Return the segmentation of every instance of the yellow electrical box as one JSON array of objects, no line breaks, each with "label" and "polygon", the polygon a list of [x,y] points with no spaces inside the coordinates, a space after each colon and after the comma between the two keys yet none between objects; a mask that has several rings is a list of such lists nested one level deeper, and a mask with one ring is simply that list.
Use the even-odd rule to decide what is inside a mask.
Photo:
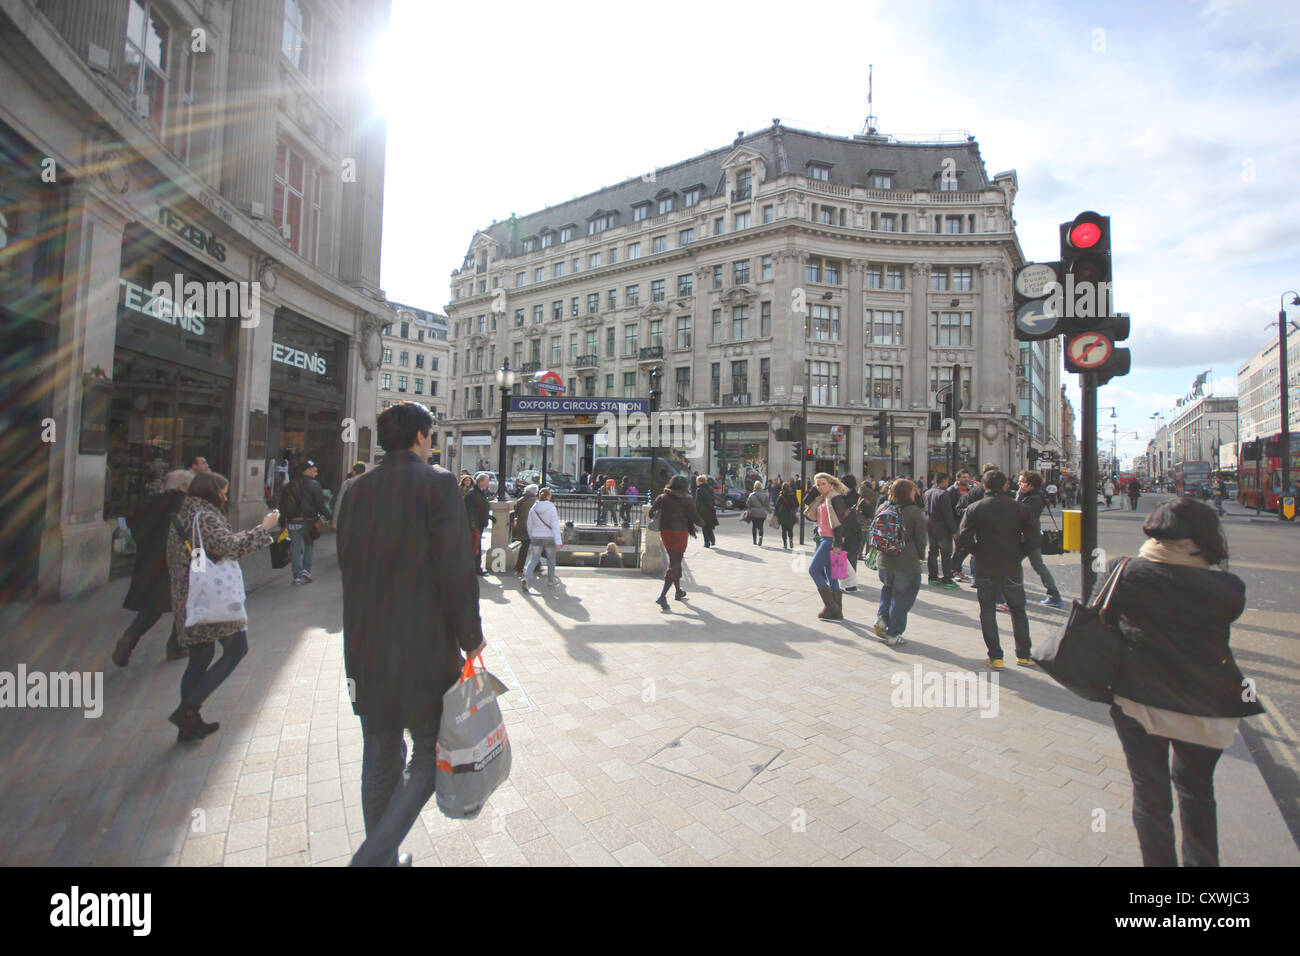
[{"label": "yellow electrical box", "polygon": [[1063,510],[1063,549],[1067,552],[1079,552],[1082,545],[1082,513],[1080,509]]},{"label": "yellow electrical box", "polygon": [[1296,513],[1296,499],[1292,496],[1286,496],[1281,499],[1280,504],[1281,514],[1284,520],[1294,520]]}]

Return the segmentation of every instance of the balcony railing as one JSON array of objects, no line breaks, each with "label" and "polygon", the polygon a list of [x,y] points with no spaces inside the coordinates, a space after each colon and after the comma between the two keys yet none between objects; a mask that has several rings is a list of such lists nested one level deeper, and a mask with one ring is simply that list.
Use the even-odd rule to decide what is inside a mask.
[{"label": "balcony railing", "polygon": [[648,361],[659,360],[664,357],[664,350],[662,345],[654,346],[644,347],[639,350],[638,361]]},{"label": "balcony railing", "polygon": [[579,355],[574,361],[574,366],[579,369],[583,368],[596,367],[599,363],[598,354],[594,354]]},{"label": "balcony railing", "polygon": [[750,395],[747,391],[743,393],[736,393],[726,394],[722,396],[722,402],[723,406],[747,406],[751,404]]},{"label": "balcony railing", "polygon": [[523,364],[520,369],[521,374],[531,374],[541,370],[542,367],[540,361],[531,361]]},{"label": "balcony railing", "polygon": [[471,418],[480,418],[484,417],[484,409],[480,407],[478,408],[473,408],[466,411],[466,417]]},{"label": "balcony railing", "polygon": [[731,191],[731,202],[734,203],[742,201],[750,200],[752,196],[752,186]]}]

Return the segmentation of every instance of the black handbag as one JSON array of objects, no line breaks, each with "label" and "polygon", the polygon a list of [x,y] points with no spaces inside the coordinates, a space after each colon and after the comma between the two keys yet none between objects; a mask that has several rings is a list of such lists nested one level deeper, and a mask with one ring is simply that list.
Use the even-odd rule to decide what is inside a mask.
[{"label": "black handbag", "polygon": [[1054,514],[1053,515],[1049,505],[1046,510],[1053,523],[1053,529],[1040,532],[1041,554],[1046,555],[1059,555],[1064,553],[1063,538],[1063,532],[1057,524]]},{"label": "black handbag", "polygon": [[1113,686],[1120,672],[1123,656],[1129,644],[1115,625],[1106,621],[1105,616],[1112,595],[1129,558],[1122,558],[1096,597],[1086,606],[1074,600],[1068,621],[1056,634],[1033,651],[1032,657],[1042,670],[1064,687],[1084,699],[1106,703],[1113,702]]},{"label": "black handbag", "polygon": [[279,569],[288,565],[291,559],[289,538],[287,532],[281,529],[277,540],[273,542],[269,549],[272,569]]}]

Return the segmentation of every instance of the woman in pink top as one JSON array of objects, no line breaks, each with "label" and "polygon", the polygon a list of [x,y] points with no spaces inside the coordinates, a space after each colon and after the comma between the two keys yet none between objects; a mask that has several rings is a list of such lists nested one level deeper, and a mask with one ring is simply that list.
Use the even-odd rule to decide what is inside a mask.
[{"label": "woman in pink top", "polygon": [[817,615],[821,619],[839,620],[843,618],[839,583],[830,574],[830,556],[832,549],[843,550],[845,545],[844,524],[853,519],[845,496],[848,490],[844,484],[830,474],[820,472],[813,478],[818,494],[808,505],[804,515],[817,522],[820,541],[808,570],[824,603],[824,610]]}]

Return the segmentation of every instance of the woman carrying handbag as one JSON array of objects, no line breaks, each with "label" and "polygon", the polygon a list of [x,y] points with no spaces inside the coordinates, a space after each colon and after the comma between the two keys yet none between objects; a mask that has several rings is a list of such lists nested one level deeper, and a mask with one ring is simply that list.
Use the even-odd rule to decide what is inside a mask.
[{"label": "woman carrying handbag", "polygon": [[764,490],[761,482],[755,481],[751,492],[747,499],[747,519],[751,524],[753,543],[758,546],[762,546],[763,540],[764,526],[771,509],[771,503],[768,493]]},{"label": "woman carrying handbag", "polygon": [[1228,557],[1227,542],[1213,507],[1191,498],[1181,497],[1161,505],[1143,523],[1148,540],[1122,570],[1111,594],[1107,619],[1116,624],[1127,646],[1120,660],[1111,715],[1125,753],[1134,787],[1133,817],[1145,866],[1177,866],[1170,785],[1177,791],[1182,834],[1182,856],[1185,867],[1219,865],[1213,773],[1221,753],[1231,745],[1241,718],[1263,713],[1229,650],[1230,626],[1245,610],[1245,582],[1220,567]]},{"label": "woman carrying handbag", "polygon": [[[228,479],[212,471],[195,476],[167,535],[167,559],[171,582],[171,600],[174,613],[194,619],[190,606],[191,574],[214,574],[209,564],[235,560],[273,544],[272,530],[279,522],[279,511],[269,511],[258,527],[241,533],[234,533],[223,513],[228,499]],[[235,610],[227,611],[232,619],[189,625],[182,632],[179,644],[189,649],[189,662],[181,680],[181,704],[167,719],[178,727],[178,742],[198,741],[219,729],[218,722],[204,722],[199,711],[206,699],[227,678],[247,652],[247,619],[241,601]],[[217,640],[223,645],[222,658],[211,667]],[[203,550],[202,561],[192,561],[191,548]],[[238,586],[242,592],[242,576]]]},{"label": "woman carrying handbag", "polygon": [[842,597],[838,580],[831,573],[831,550],[843,551],[845,542],[845,524],[853,518],[845,497],[848,489],[838,479],[827,473],[818,473],[813,480],[818,493],[808,504],[804,514],[816,523],[819,537],[818,545],[809,567],[809,572],[823,601],[824,607],[817,617],[827,620],[843,620]]}]

